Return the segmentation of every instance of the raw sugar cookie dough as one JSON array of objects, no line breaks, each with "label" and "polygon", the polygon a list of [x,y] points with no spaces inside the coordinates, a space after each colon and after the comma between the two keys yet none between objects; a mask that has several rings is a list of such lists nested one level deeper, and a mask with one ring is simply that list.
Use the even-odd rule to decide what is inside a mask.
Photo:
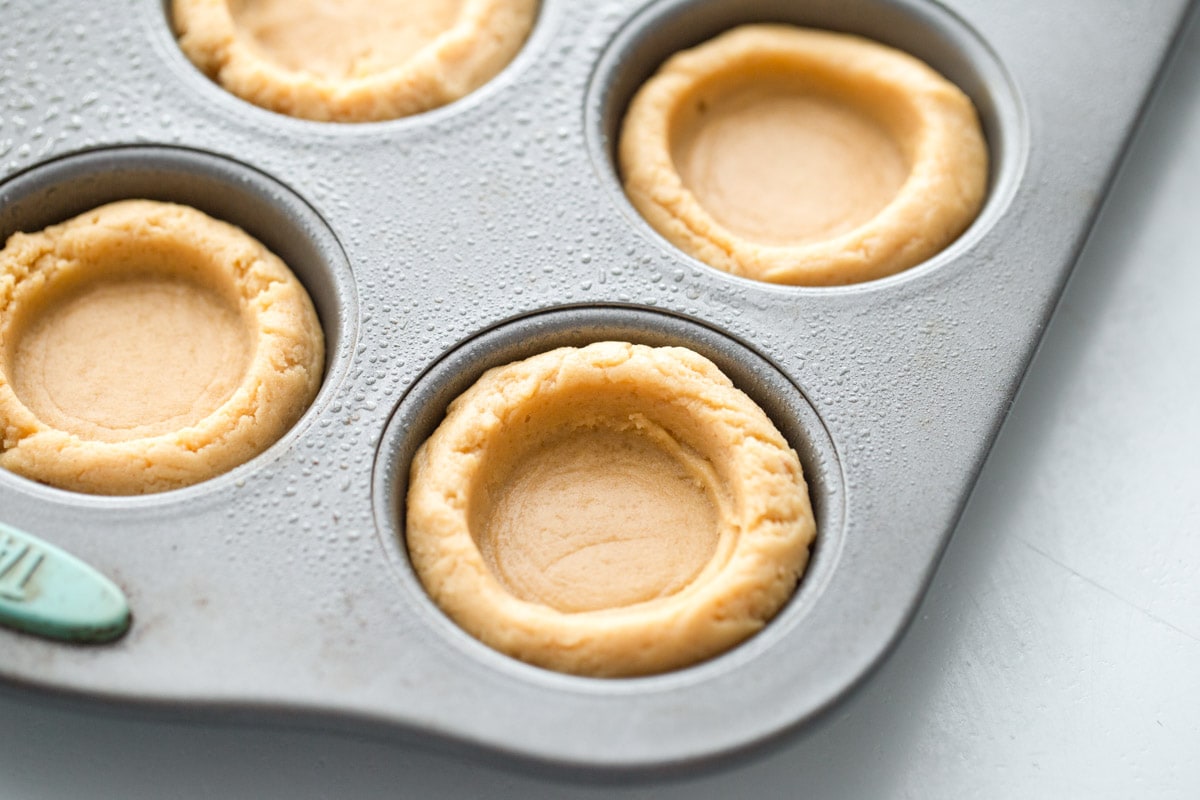
[{"label": "raw sugar cookie dough", "polygon": [[987,187],[988,152],[974,107],[963,92],[913,56],[859,37],[780,25],[751,25],[737,28],[669,59],[635,96],[624,120],[619,143],[619,164],[627,196],[652,227],[681,250],[719,269],[757,280],[796,285],[846,284],[879,278],[914,266],[945,248],[972,222],[981,207]]},{"label": "raw sugar cookie dough", "polygon": [[708,360],[687,349],[602,341],[583,348],[560,348],[489,371],[450,405],[446,418],[413,459],[407,501],[407,547],[416,572],[432,599],[462,628],[495,649],[540,667],[588,676],[644,675],[683,667],[717,655],[757,632],[788,601],[806,564],[815,526],[799,459],[763,411]]},{"label": "raw sugar cookie dough", "polygon": [[510,62],[527,38],[537,13],[537,0],[272,0],[172,0],[173,24],[181,49],[199,69],[232,94],[267,109],[292,116],[319,121],[360,122],[392,119],[422,112],[458,100],[486,83]]},{"label": "raw sugar cookie dough", "polygon": [[183,487],[223,473],[262,452],[291,427],[311,403],[322,380],[324,336],[309,296],[283,262],[242,230],[189,207],[143,200],[129,200],[106,205],[39,232],[14,234],[0,253],[0,467],[62,489],[98,494],[133,495]]}]

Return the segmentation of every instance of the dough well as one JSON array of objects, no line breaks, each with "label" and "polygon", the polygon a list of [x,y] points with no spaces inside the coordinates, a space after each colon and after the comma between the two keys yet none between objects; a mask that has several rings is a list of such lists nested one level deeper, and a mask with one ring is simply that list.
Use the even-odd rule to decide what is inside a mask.
[{"label": "dough well", "polygon": [[766,79],[689,104],[680,115],[673,141],[673,158],[685,186],[718,223],[751,240],[772,245],[798,244],[832,238],[867,222],[892,201],[908,175],[908,160],[887,129],[871,116],[836,97],[790,85],[785,81]]},{"label": "dough well", "polygon": [[25,312],[34,317],[26,331],[16,334],[16,350],[12,365],[12,383],[15,393],[37,417],[55,428],[97,440],[120,441],[164,433],[199,422],[226,402],[240,382],[251,355],[252,340],[237,309],[206,287],[171,278],[144,277],[96,281],[43,308]]},{"label": "dough well", "polygon": [[[673,594],[688,584],[712,557],[719,537],[715,501],[702,464],[697,464],[661,431],[657,438],[635,428],[621,431],[618,421],[601,419],[587,428],[568,427],[538,434],[531,441],[507,444],[521,448],[515,458],[489,458],[492,468],[503,469],[500,479],[480,493],[491,500],[475,511],[473,527],[484,561],[512,595],[568,612],[621,607]],[[504,468],[494,462],[512,460]]]}]

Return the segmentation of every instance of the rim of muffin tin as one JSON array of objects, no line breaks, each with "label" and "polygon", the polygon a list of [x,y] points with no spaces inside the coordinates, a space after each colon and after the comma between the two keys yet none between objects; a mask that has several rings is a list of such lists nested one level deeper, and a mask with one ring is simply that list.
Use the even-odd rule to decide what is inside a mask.
[{"label": "rim of muffin tin", "polygon": [[[775,647],[813,608],[836,571],[845,540],[845,482],[840,456],[826,426],[799,386],[776,365],[750,345],[707,322],[664,311],[625,305],[580,305],[544,309],[499,323],[452,346],[419,376],[396,406],[380,442],[371,484],[377,532],[392,565],[398,589],[411,613],[433,636],[433,643],[522,681],[560,690],[607,694],[652,692],[698,683],[734,670]],[[579,676],[530,665],[491,648],[456,625],[429,596],[411,565],[405,543],[405,500],[412,457],[441,421],[450,402],[475,383],[486,370],[564,346],[582,346],[609,339],[651,346],[685,346],[710,359],[744,392],[762,408],[800,457],[817,526],[808,564],[793,595],[762,630],[727,651],[692,665],[654,675],[616,678]]]},{"label": "rim of muffin tin", "polygon": [[324,134],[337,133],[378,135],[381,130],[432,125],[496,102],[496,96],[512,90],[522,77],[548,50],[563,17],[559,0],[539,0],[532,28],[515,56],[497,73],[482,85],[455,101],[411,115],[383,120],[356,122],[316,120],[293,116],[259,106],[232,93],[203,73],[180,48],[173,27],[172,0],[145,0],[159,8],[159,12],[140,15],[149,28],[151,36],[179,80],[198,94],[207,105],[235,116],[242,116],[253,125],[273,124],[292,129],[291,133],[304,131]]},{"label": "rim of muffin tin", "polygon": [[149,199],[186,205],[241,228],[281,258],[294,273],[313,301],[325,339],[326,362],[321,387],[311,404],[292,427],[269,448],[231,470],[187,487],[143,495],[96,495],[55,488],[0,468],[0,486],[36,496],[47,503],[127,508],[176,502],[227,489],[267,466],[295,444],[330,402],[349,372],[359,328],[357,291],[350,263],[336,235],[319,213],[291,188],[266,173],[229,158],[196,149],[156,144],[107,146],[73,153],[42,162],[0,183],[0,244],[16,232],[35,232],[105,204],[126,199]]},{"label": "rim of muffin tin", "polygon": [[[745,286],[780,292],[821,294],[870,291],[917,279],[958,259],[984,239],[1009,206],[1025,168],[1029,147],[1027,116],[1017,86],[996,53],[964,19],[933,0],[814,0],[804,3],[781,0],[655,0],[625,20],[595,64],[585,96],[585,139],[593,168],[618,213],[644,237],[682,261]],[[762,281],[725,272],[682,251],[651,227],[625,195],[616,157],[620,129],[632,97],[668,58],[742,24],[780,23],[857,35],[895,48],[921,59],[965,92],[978,110],[989,154],[987,192],[982,209],[965,231],[936,255],[903,271],[873,280],[834,286],[799,286]]]}]

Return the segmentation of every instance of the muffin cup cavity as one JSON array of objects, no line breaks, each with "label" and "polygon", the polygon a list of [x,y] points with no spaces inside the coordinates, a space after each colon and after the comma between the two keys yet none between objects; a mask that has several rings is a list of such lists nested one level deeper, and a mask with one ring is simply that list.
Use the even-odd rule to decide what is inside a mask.
[{"label": "muffin cup cavity", "polygon": [[341,377],[355,304],[347,263],[334,237],[310,208],[281,185],[234,162],[193,151],[162,147],[132,147],[93,151],[59,159],[17,176],[1,187],[0,233],[7,242],[2,298],[6,312],[0,382],[5,424],[0,460],[9,471],[61,489],[99,495],[138,495],[188,487],[237,469],[285,438],[312,409],[321,386]]},{"label": "muffin cup cavity", "polygon": [[471,94],[505,69],[526,43],[539,11],[537,0],[443,0],[422,5],[418,20],[411,5],[363,0],[333,6],[285,1],[256,3],[203,0],[171,0],[167,15],[181,51],[204,75],[235,96],[270,111],[307,120],[356,123],[397,119],[443,106]]},{"label": "muffin cup cavity", "polygon": [[[876,280],[926,264],[944,263],[983,234],[1005,205],[1023,162],[1024,125],[1013,87],[993,55],[963,22],[932,3],[859,0],[843,4],[796,5],[770,1],[660,0],[632,19],[616,36],[594,72],[586,108],[593,161],[617,202],[639,226],[666,240],[685,256],[740,277],[795,286],[828,286]],[[811,134],[813,147],[791,148],[797,136]]]},{"label": "muffin cup cavity", "polygon": [[[465,636],[452,619],[487,644],[530,664],[584,676],[611,677],[705,668],[708,660],[755,634],[737,649],[764,647],[807,608],[825,580],[841,540],[841,488],[836,456],[822,424],[794,385],[759,356],[718,331],[674,316],[618,307],[557,309],[510,322],[461,344],[430,369],[403,400],[383,436],[375,482],[377,524],[398,566],[402,585],[433,627],[477,653],[483,645]],[[690,644],[688,628],[704,626],[702,606],[726,573],[746,565],[735,533],[716,526],[713,541],[684,572],[626,576],[612,592],[592,592],[529,577],[519,562],[528,552],[497,556],[488,520],[511,512],[509,495],[525,490],[519,477],[560,457],[567,469],[578,468],[591,452],[612,446],[617,460],[635,446],[655,451],[664,475],[698,468],[700,474],[686,476],[695,496],[719,508],[744,489],[748,464],[722,464],[705,441],[714,429],[734,425],[738,414],[669,407],[688,381],[659,372],[639,393],[628,393],[608,382],[618,371],[632,370],[679,346],[687,349],[682,360],[717,366],[779,432],[801,461],[817,530],[803,578],[789,601],[790,583],[771,611],[750,613],[753,631],[732,618],[739,604],[772,603],[756,590],[739,593],[723,607],[732,617],[717,626],[724,639],[701,647]],[[474,497],[460,511],[461,529],[452,537],[471,556],[452,570],[458,579],[470,571],[477,580],[470,591],[427,592],[428,565],[437,563],[437,543],[423,533],[420,542],[405,527],[416,512],[424,521],[445,496],[424,484],[413,498],[411,478],[423,472],[439,442],[422,447],[452,406],[488,405],[484,418],[499,413],[526,427],[528,438],[504,424],[497,429],[500,438],[460,464],[473,473],[458,483]],[[632,654],[621,655],[620,637],[646,635],[649,628],[631,633],[625,617],[639,622],[646,609],[680,611],[658,639],[642,637]],[[479,600],[498,613],[512,616],[511,624],[491,625],[458,608]],[[455,423],[433,440],[483,434],[476,425]],[[527,405],[523,386],[550,401],[540,412]],[[775,459],[751,445],[739,457]],[[549,654],[540,647],[543,638],[565,647]],[[580,435],[588,440],[585,449],[570,449]],[[558,376],[543,382],[538,365]],[[582,369],[583,362],[602,364],[603,370]],[[586,514],[571,520],[587,527]],[[455,454],[470,449],[451,442]],[[490,407],[511,404],[507,411]]]}]

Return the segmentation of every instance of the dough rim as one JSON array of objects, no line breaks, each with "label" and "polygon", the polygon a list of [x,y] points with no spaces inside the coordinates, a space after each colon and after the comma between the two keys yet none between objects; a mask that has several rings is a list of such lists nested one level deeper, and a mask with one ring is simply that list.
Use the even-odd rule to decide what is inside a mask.
[{"label": "dough rim", "polygon": [[[859,36],[771,24],[737,27],[689,50],[676,53],[635,94],[622,125],[618,147],[618,161],[625,192],[632,205],[655,230],[680,250],[718,269],[745,278],[788,285],[831,286],[875,280],[918,265],[946,248],[967,229],[983,205],[988,185],[988,152],[975,108],[963,92],[923,62],[906,53]],[[838,80],[872,84],[903,98],[919,122],[909,174],[895,197],[876,215],[854,229],[828,239],[797,245],[771,245],[754,242],[721,225],[684,185],[671,157],[671,126],[677,110],[696,84],[764,58],[791,63],[795,69],[814,68],[835,74]]]},{"label": "dough rim", "polygon": [[[443,422],[417,452],[410,469],[405,539],[410,560],[429,597],[459,626],[491,648],[536,666],[584,676],[615,677],[646,675],[682,668],[718,655],[759,631],[789,600],[806,565],[816,528],[799,459],[762,410],[707,359],[683,347],[655,348],[621,342],[600,342],[581,348],[560,348],[490,370],[452,403]],[[505,415],[542,391],[552,392],[571,386],[573,372],[595,375],[598,370],[608,380],[654,387],[654,397],[668,398],[720,438],[732,458],[729,472],[740,484],[731,487],[733,519],[720,521],[736,526],[735,534],[719,544],[713,558],[690,583],[671,595],[626,606],[571,613],[519,599],[508,592],[487,567],[469,530],[470,499],[462,488],[471,486],[490,432],[505,424]]]},{"label": "dough rim", "polygon": [[[15,233],[0,252],[0,420],[0,468],[64,490],[100,495],[139,495],[183,488],[225,473],[260,454],[284,435],[310,406],[320,386],[324,368],[324,334],[308,293],[281,260],[243,230],[187,206],[148,200],[126,200],[107,204],[35,233]],[[94,247],[103,247],[122,236],[145,242],[167,242],[205,254],[207,273],[200,279],[237,302],[251,334],[252,350],[243,378],[228,399],[212,413],[193,424],[168,433],[119,441],[98,441],[52,427],[36,416],[17,396],[4,372],[14,345],[10,340],[14,306],[35,300],[43,289],[52,291],[55,280],[86,280]]]},{"label": "dough rim", "polygon": [[538,13],[538,0],[466,0],[455,25],[444,31],[401,64],[371,75],[335,80],[288,69],[259,55],[240,35],[226,0],[172,0],[172,25],[182,51],[200,71],[233,95],[267,110],[307,120],[335,122],[377,122],[409,116],[449,104],[468,95],[495,77],[513,60],[527,39]]}]

